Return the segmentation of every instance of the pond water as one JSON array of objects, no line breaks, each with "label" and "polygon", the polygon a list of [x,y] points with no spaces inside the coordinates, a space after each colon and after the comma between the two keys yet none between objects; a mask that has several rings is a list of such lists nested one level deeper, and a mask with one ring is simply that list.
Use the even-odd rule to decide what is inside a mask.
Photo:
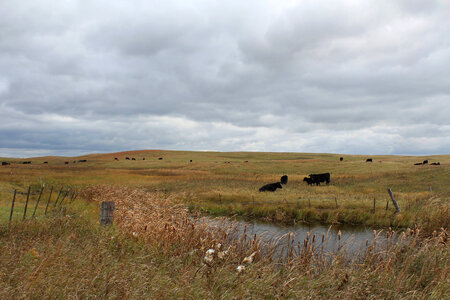
[{"label": "pond water", "polygon": [[[256,235],[263,241],[276,246],[278,254],[284,256],[283,251],[286,251],[288,244],[297,246],[299,241],[302,246],[309,234],[310,243],[313,236],[316,235],[315,240],[316,249],[323,247],[323,251],[335,253],[339,250],[353,256],[366,251],[368,245],[372,245],[374,238],[374,229],[357,226],[342,226],[336,225],[330,226],[299,224],[290,226],[254,221],[234,220],[232,221],[224,221],[228,224],[235,224],[235,229],[234,233],[240,238],[245,234],[250,240]],[[379,249],[386,246],[386,230],[383,230],[376,240],[376,248]],[[224,226],[224,222],[217,219],[206,218],[207,222],[214,226]],[[324,234],[325,241],[322,245],[322,238]],[[377,229],[377,234],[381,231]],[[339,240],[339,232],[341,232]]]}]

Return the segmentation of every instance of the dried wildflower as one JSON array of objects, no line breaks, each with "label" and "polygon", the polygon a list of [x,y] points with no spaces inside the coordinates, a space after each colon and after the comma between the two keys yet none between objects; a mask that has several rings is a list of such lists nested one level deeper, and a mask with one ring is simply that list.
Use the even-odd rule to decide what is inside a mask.
[{"label": "dried wildflower", "polygon": [[139,235],[135,232],[132,232],[133,237],[137,237]]},{"label": "dried wildflower", "polygon": [[252,263],[257,252],[253,252],[250,256],[244,258],[242,262],[244,264],[250,264]]},{"label": "dried wildflower", "polygon": [[214,259],[215,250],[214,249],[210,249],[208,250],[207,250],[205,255],[203,259],[205,263],[211,263]]},{"label": "dried wildflower", "polygon": [[243,265],[239,265],[237,268],[237,272],[239,273],[243,273],[245,271],[246,267]]}]

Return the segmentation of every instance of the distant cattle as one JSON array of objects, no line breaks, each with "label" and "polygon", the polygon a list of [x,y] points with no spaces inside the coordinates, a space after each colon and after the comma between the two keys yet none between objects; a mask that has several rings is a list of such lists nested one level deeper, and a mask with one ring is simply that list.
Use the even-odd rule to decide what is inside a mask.
[{"label": "distant cattle", "polygon": [[31,164],[31,161],[24,161],[23,164]]},{"label": "distant cattle", "polygon": [[190,160],[190,163],[194,162],[192,161],[194,160]]},{"label": "distant cattle", "polygon": [[65,164],[69,164],[70,163],[66,161]]},{"label": "distant cattle", "polygon": [[275,182],[277,183],[273,183],[267,184],[263,186],[259,189],[259,192],[263,192],[267,191],[274,192],[278,188],[282,189],[281,183],[279,182]]},{"label": "distant cattle", "polygon": [[130,160],[130,158],[128,157],[126,157],[126,160]]},{"label": "distant cattle", "polygon": [[323,173],[319,174],[310,174],[309,177],[311,179],[311,183],[310,183],[306,180],[303,180],[308,182],[308,184],[312,184],[320,185],[321,182],[326,182],[326,184],[329,184],[330,182],[330,173]]},{"label": "distant cattle", "polygon": [[159,157],[158,160],[163,160],[163,158],[161,157]]},{"label": "distant cattle", "polygon": [[413,165],[422,165],[422,163],[416,163]]},{"label": "distant cattle", "polygon": [[423,162],[424,166],[426,164],[428,164],[428,160],[424,160]]},{"label": "distant cattle", "polygon": [[440,162],[434,162],[436,163],[432,163],[429,165],[440,165]]},{"label": "distant cattle", "polygon": [[80,160],[77,162],[87,162],[87,160],[83,159],[85,160]]},{"label": "distant cattle", "polygon": [[76,163],[76,161],[73,161],[73,163]]},{"label": "distant cattle", "polygon": [[307,182],[308,185],[312,185],[313,183],[313,182],[312,178],[306,177],[304,177],[303,181]]},{"label": "distant cattle", "polygon": [[2,162],[2,166],[9,165],[11,164],[8,162]]},{"label": "distant cattle", "polygon": [[373,161],[372,158],[368,158],[367,160],[366,158],[366,162],[372,162]]},{"label": "distant cattle", "polygon": [[132,160],[137,160],[134,158],[132,158]]},{"label": "distant cattle", "polygon": [[245,160],[247,161],[243,161],[246,163],[248,163],[248,160]]},{"label": "distant cattle", "polygon": [[340,157],[340,161],[343,161],[344,158],[342,157]]},{"label": "distant cattle", "polygon": [[43,164],[48,164],[48,162],[46,161],[44,161]]},{"label": "distant cattle", "polygon": [[287,185],[288,180],[288,176],[287,175],[283,175],[281,178],[280,183],[285,185],[286,183]]},{"label": "distant cattle", "polygon": [[142,160],[145,160],[145,157],[143,157]]},{"label": "distant cattle", "polygon": [[118,161],[119,159],[118,158],[114,158],[114,160]]}]

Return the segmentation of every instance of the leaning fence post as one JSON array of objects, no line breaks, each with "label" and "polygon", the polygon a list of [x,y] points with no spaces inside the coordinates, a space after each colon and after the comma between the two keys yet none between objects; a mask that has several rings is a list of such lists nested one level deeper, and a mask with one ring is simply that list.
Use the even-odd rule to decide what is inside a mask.
[{"label": "leaning fence post", "polygon": [[64,195],[61,201],[58,206],[60,207],[68,194],[70,193],[70,187],[68,190]]},{"label": "leaning fence post", "polygon": [[44,215],[48,214],[47,213],[48,207],[51,200],[52,190],[53,190],[53,186],[52,185],[50,192],[48,200],[46,206],[45,210],[45,214]]},{"label": "leaning fence post", "polygon": [[63,187],[61,187],[56,200],[53,206],[54,207],[56,207],[56,205],[58,201],[62,191]]},{"label": "leaning fence post", "polygon": [[397,203],[395,199],[394,198],[392,191],[389,187],[388,189],[388,192],[396,209],[396,213],[399,213],[400,212],[400,208]]},{"label": "leaning fence post", "polygon": [[42,193],[44,189],[44,187],[41,187],[40,193],[38,199],[34,210],[32,216],[33,219],[35,216],[36,211],[42,195]]},{"label": "leaning fence post", "polygon": [[113,222],[113,215],[115,206],[115,202],[111,201],[105,201],[101,202],[101,210],[100,223],[101,225],[105,225],[112,224]]},{"label": "leaning fence post", "polygon": [[373,203],[373,214],[375,214],[376,210],[376,199],[374,196]]},{"label": "leaning fence post", "polygon": [[25,220],[26,216],[27,209],[29,198],[31,187],[30,185],[29,188],[30,189],[28,189],[26,201],[24,209],[23,220]]},{"label": "leaning fence post", "polygon": [[12,220],[13,213],[15,201],[16,194],[16,190],[15,188],[12,202],[10,215],[9,222],[13,221]]},{"label": "leaning fence post", "polygon": [[338,209],[338,206],[337,197],[335,197],[335,201],[336,209]]}]

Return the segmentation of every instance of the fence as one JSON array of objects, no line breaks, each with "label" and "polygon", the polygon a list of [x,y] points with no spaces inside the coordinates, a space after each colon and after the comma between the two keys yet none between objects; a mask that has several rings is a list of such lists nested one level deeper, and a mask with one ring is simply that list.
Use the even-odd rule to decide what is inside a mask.
[{"label": "fence", "polygon": [[[13,221],[15,208],[17,212],[17,196],[21,194],[26,196],[26,198],[23,210],[22,221],[27,219],[27,213],[29,213],[33,210],[31,217],[31,219],[36,218],[36,213],[39,207],[40,203],[42,208],[45,201],[45,209],[43,208],[43,215],[46,216],[49,211],[49,206],[52,211],[58,211],[62,212],[65,211],[66,206],[73,203],[79,194],[77,190],[72,190],[70,187],[68,188],[61,186],[59,190],[58,195],[55,201],[52,201],[53,189],[53,185],[50,189],[47,201],[41,199],[45,190],[45,185],[42,185],[38,193],[31,193],[32,188],[30,184],[26,193],[22,193],[16,189],[14,190],[12,199],[10,212],[9,217],[9,224]],[[36,202],[33,207],[31,207],[29,212],[29,205],[31,205],[31,199],[33,195],[38,195]]]}]

